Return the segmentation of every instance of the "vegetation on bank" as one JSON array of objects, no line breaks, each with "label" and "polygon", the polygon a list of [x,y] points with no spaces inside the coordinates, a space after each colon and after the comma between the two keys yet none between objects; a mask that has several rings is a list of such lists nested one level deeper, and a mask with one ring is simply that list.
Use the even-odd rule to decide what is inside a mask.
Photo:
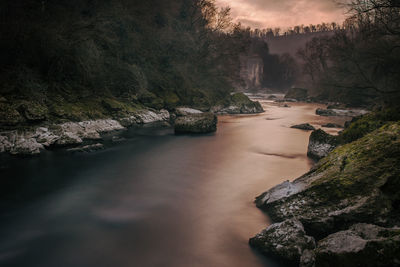
[{"label": "vegetation on bank", "polygon": [[137,0],[91,1],[10,1],[1,1],[0,9],[2,21],[0,25],[0,126],[7,127],[36,124],[46,120],[55,121],[79,120],[126,115],[146,107],[157,109],[165,108],[170,110],[179,105],[189,105],[203,110],[229,98],[239,75],[239,54],[245,50],[247,40],[240,29],[231,23],[228,9],[218,9],[213,0],[177,0],[167,1],[157,0],[141,1]]}]

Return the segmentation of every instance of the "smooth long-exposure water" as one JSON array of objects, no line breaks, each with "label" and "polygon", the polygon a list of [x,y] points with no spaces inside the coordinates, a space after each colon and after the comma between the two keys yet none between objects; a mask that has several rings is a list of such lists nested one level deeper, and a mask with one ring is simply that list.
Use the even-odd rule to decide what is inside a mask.
[{"label": "smooth long-exposure water", "polygon": [[61,267],[68,266],[172,266],[276,266],[273,262],[267,260],[250,249],[248,239],[268,225],[269,221],[266,215],[256,208],[253,201],[256,196],[282,181],[294,179],[309,170],[312,163],[306,156],[309,132],[290,128],[291,125],[308,122],[316,126],[330,121],[343,123],[344,119],[335,119],[316,116],[315,110],[319,105],[296,103],[287,108],[265,103],[266,113],[249,116],[220,116],[217,134],[198,136],[174,136],[171,129],[148,129],[132,130],[125,134],[128,140],[99,152],[84,154],[72,154],[49,152],[39,157],[17,160],[5,166],[1,166],[2,178],[25,182],[18,197],[54,183],[54,188],[40,197],[33,197],[18,208],[2,211],[0,225],[0,266]]}]

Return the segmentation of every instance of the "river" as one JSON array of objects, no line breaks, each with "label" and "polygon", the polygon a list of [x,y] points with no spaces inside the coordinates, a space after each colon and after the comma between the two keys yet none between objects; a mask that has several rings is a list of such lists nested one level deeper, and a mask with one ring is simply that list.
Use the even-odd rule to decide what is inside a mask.
[{"label": "river", "polygon": [[[8,165],[1,165],[2,181],[10,179],[23,188],[14,197],[18,208],[2,209],[0,224],[0,266],[56,267],[85,266],[165,266],[169,267],[198,266],[279,266],[249,249],[248,239],[270,224],[268,216],[255,207],[253,201],[256,196],[282,181],[294,179],[309,170],[313,163],[306,157],[309,132],[290,128],[291,125],[308,122],[317,127],[326,122],[344,123],[345,118],[328,118],[315,115],[315,109],[323,106],[318,104],[291,103],[286,107],[264,101],[265,114],[241,116],[219,116],[218,133],[199,136],[174,136],[171,128],[151,128],[134,129],[124,133],[125,141],[101,151],[87,154],[70,154],[59,152],[49,152],[38,157],[15,160]],[[39,197],[29,197],[37,190],[45,192]],[[333,133],[339,129],[328,129]],[[21,201],[24,197],[30,200]]]}]

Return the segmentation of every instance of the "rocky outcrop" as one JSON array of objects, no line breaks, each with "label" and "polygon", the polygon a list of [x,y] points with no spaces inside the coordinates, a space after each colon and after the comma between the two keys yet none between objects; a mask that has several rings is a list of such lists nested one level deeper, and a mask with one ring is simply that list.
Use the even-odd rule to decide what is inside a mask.
[{"label": "rocky outcrop", "polygon": [[[385,229],[381,227],[392,227],[400,221],[398,210],[400,184],[399,180],[400,174],[400,123],[390,123],[354,142],[338,147],[322,160],[309,172],[292,182],[287,181],[269,190],[256,198],[256,205],[267,213],[274,222],[281,222],[292,219],[300,221],[308,235],[319,241],[315,250],[304,252],[301,261],[302,266],[313,266],[314,259],[316,266],[399,266],[397,259],[399,244],[399,229]],[[371,226],[366,224],[372,224],[381,226]],[[282,256],[274,252],[275,256]]]},{"label": "rocky outcrop", "polygon": [[323,109],[319,108],[316,110],[316,114],[322,116],[338,116],[355,117],[367,114],[368,112],[369,111],[358,109]]},{"label": "rocky outcrop", "polygon": [[315,248],[315,242],[314,238],[307,236],[301,223],[301,222],[295,219],[290,219],[282,222],[273,224],[249,240],[249,244],[264,254],[277,258],[288,265],[296,266],[300,260],[301,257],[306,250],[311,250]]},{"label": "rocky outcrop", "polygon": [[[53,125],[46,127],[39,127],[31,129],[9,131],[5,132],[0,132],[0,152],[8,152],[15,155],[31,155],[38,154],[43,150],[51,146],[74,146],[83,144],[85,140],[102,140],[101,135],[107,133],[123,130],[135,124],[142,124],[163,121],[169,121],[170,115],[167,110],[156,111],[150,110],[143,110],[138,112],[133,116],[121,119],[119,121],[111,119],[103,119],[78,122],[69,122],[61,124]],[[91,147],[86,147],[82,150],[87,151],[91,150]]]},{"label": "rocky outcrop", "polygon": [[104,145],[99,143],[94,144],[88,145],[87,145],[80,147],[68,149],[67,151],[76,153],[77,152],[82,153],[87,152],[91,152],[100,150],[104,149]]},{"label": "rocky outcrop", "polygon": [[311,125],[308,123],[303,123],[305,124],[300,124],[291,126],[291,128],[299,129],[303,130],[307,130],[307,131],[311,130],[315,130],[315,128]]},{"label": "rocky outcrop", "polygon": [[264,111],[261,105],[258,101],[253,101],[248,98],[245,94],[241,93],[234,93],[236,94],[232,94],[230,98],[229,105],[226,106],[220,105],[215,106],[211,108],[211,112],[221,114],[249,114],[260,113],[264,112]]},{"label": "rocky outcrop", "polygon": [[174,126],[176,134],[193,133],[208,133],[216,131],[217,123],[217,118],[215,114],[209,113],[203,113],[199,114],[193,114],[179,117],[175,120],[175,124]]},{"label": "rocky outcrop", "polygon": [[308,96],[308,90],[303,88],[290,88],[287,94],[285,95],[285,99],[295,99],[299,101],[306,101]]},{"label": "rocky outcrop", "polygon": [[318,246],[315,252],[315,266],[342,266],[346,267],[359,266],[400,266],[400,228],[386,228],[368,224],[354,224],[350,229],[332,234],[318,242]]},{"label": "rocky outcrop", "polygon": [[338,140],[337,137],[330,135],[324,131],[320,129],[319,129],[312,132],[309,138],[308,150],[307,151],[307,156],[315,160],[319,160],[324,157],[328,155],[338,144]]}]

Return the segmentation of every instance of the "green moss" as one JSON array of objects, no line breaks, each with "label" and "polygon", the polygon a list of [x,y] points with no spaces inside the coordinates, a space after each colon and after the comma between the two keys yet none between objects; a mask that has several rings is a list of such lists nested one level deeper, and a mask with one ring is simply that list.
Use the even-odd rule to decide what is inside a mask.
[{"label": "green moss", "polygon": [[352,123],[339,135],[339,139],[342,144],[347,143],[354,141],[375,130],[381,127],[388,122],[391,122],[400,120],[400,108],[387,108],[382,110],[376,111],[357,118],[353,119]]},{"label": "green moss", "polygon": [[231,99],[232,103],[239,105],[251,104],[253,102],[243,93],[235,93],[231,95]]},{"label": "green moss", "polygon": [[400,122],[395,123],[390,123],[354,142],[338,147],[325,158],[321,160],[316,167],[316,172],[320,173],[324,176],[313,183],[313,188],[318,192],[322,198],[327,198],[327,200],[340,199],[357,195],[369,194],[373,188],[379,188],[385,185],[391,179],[398,179],[400,175]]}]

